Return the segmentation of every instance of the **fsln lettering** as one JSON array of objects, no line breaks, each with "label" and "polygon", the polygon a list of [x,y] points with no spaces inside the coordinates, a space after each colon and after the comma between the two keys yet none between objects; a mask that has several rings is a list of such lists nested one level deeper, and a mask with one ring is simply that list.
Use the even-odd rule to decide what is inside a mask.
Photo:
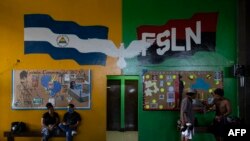
[{"label": "fsln lettering", "polygon": [[[166,52],[170,50],[173,51],[190,51],[191,49],[191,39],[197,44],[201,44],[201,21],[196,21],[196,29],[195,33],[190,27],[186,27],[185,30],[185,34],[186,46],[180,46],[176,45],[177,40],[176,29],[177,28],[174,28],[168,29],[161,33],[155,34],[157,33],[147,33],[149,32],[142,33],[142,40],[153,43],[153,42],[157,42],[156,43],[160,48],[157,49],[157,54],[160,55],[164,55],[165,53]],[[142,56],[146,56],[146,51],[144,51],[143,53],[142,51]]]},{"label": "fsln lettering", "polygon": [[244,136],[245,133],[246,135],[246,129],[230,129],[228,133],[228,136],[238,136],[240,133],[240,136]]}]

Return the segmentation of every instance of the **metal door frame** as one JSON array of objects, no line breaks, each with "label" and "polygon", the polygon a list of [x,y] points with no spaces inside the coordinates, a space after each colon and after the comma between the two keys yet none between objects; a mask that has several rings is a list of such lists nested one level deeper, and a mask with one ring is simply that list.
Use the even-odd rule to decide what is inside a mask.
[{"label": "metal door frame", "polygon": [[[121,106],[121,110],[120,108],[121,112],[120,115],[122,116],[120,118],[121,122],[121,129],[125,129],[125,81],[128,80],[137,80],[139,83],[139,76],[135,75],[108,75],[107,77],[107,81],[110,80],[120,80],[121,82],[121,92],[120,90],[121,98],[121,102],[120,100]],[[138,87],[139,89],[139,85],[138,83]],[[138,100],[137,103],[139,103]],[[138,104],[137,107],[138,109]]]}]

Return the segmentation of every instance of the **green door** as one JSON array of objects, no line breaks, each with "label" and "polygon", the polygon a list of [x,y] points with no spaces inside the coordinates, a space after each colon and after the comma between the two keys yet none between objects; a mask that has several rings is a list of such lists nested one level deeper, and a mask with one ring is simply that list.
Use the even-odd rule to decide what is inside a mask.
[{"label": "green door", "polygon": [[107,79],[107,131],[137,131],[138,129],[138,80],[139,76],[108,76]]}]

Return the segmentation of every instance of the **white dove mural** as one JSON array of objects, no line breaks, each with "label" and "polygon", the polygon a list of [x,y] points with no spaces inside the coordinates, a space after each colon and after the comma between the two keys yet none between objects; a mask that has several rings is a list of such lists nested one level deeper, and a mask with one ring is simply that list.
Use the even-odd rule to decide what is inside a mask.
[{"label": "white dove mural", "polygon": [[[119,48],[117,48],[113,41],[105,39],[96,39],[98,38],[90,39],[81,39],[77,36],[72,34],[59,34],[53,33],[50,29],[46,28],[37,27],[33,27],[31,28],[25,28],[24,31],[25,32],[24,36],[24,40],[27,41],[43,41],[47,42],[53,46],[53,47],[60,48],[74,48],[80,52],[81,53],[93,53],[95,52],[104,54],[111,57],[118,58],[117,64],[120,69],[121,67],[121,69],[126,67],[126,63],[125,59],[128,58],[132,58],[147,50],[151,45],[151,43],[141,40],[135,40],[133,41],[125,48],[123,43],[121,43]],[[59,38],[64,38],[65,42],[62,47],[62,45],[58,43]]]},{"label": "white dove mural", "polygon": [[126,67],[126,63],[125,58],[132,58],[138,55],[142,52],[146,52],[146,51],[151,45],[150,43],[140,40],[134,40],[134,42],[133,40],[125,50],[124,45],[122,42],[119,48],[117,50],[117,55],[112,57],[117,57],[119,58],[117,62],[117,66],[122,69]]},{"label": "white dove mural", "polygon": [[85,51],[83,50],[84,48],[87,50],[88,50],[87,48],[98,48],[93,52],[100,52],[105,54],[111,57],[118,58],[117,65],[118,67],[122,69],[126,67],[127,64],[126,63],[125,58],[131,58],[135,57],[141,53],[142,52],[146,51],[151,45],[151,43],[146,42],[142,40],[136,40],[132,41],[125,49],[124,43],[121,43],[119,48],[117,48],[115,44],[110,40],[98,39],[89,39],[85,41],[87,42],[82,46],[86,46],[82,48],[81,47],[81,52]]}]

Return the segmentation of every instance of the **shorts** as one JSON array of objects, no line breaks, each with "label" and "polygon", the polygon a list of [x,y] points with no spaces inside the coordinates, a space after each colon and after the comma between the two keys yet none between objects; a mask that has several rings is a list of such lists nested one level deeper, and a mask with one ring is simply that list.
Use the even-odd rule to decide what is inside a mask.
[{"label": "shorts", "polygon": [[192,138],[194,134],[194,129],[191,130],[187,128],[186,130],[181,132],[182,137],[184,137],[188,139],[192,139]]}]

